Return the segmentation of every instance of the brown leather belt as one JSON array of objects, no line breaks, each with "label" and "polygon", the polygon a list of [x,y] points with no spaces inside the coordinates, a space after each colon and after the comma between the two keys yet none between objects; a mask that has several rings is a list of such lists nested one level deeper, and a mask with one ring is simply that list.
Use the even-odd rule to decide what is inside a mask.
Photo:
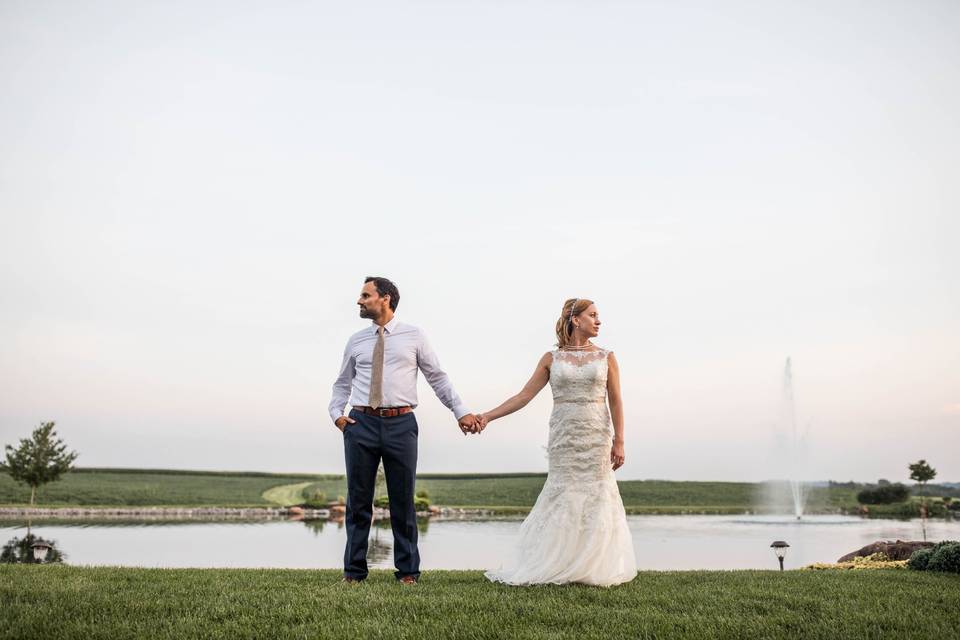
[{"label": "brown leather belt", "polygon": [[384,408],[383,407],[375,409],[367,406],[355,406],[354,409],[368,415],[377,416],[383,418],[398,416],[413,412],[413,407],[409,406]]}]

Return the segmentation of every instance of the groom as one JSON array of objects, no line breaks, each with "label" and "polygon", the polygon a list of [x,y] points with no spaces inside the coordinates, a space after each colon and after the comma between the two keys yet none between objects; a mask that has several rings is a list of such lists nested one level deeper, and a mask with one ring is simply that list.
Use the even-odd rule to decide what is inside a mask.
[{"label": "groom", "polygon": [[[344,582],[364,581],[368,573],[366,558],[377,469],[382,458],[385,471],[394,544],[395,576],[402,584],[415,584],[420,577],[414,497],[416,472],[418,426],[413,411],[417,405],[417,372],[419,368],[442,403],[454,413],[464,434],[482,431],[476,416],[468,412],[453,387],[421,329],[398,321],[394,316],[399,300],[399,293],[395,284],[383,277],[367,277],[358,300],[360,318],[371,319],[372,325],[352,335],[347,343],[329,407],[330,416],[343,434],[348,492],[345,518],[347,538],[344,560]],[[348,400],[352,407],[348,415],[342,415]]]}]

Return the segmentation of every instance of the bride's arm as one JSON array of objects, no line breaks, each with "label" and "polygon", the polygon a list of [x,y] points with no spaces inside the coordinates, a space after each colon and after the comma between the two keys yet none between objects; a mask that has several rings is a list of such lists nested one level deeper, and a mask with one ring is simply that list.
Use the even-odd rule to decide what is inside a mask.
[{"label": "bride's arm", "polygon": [[480,415],[483,424],[496,419],[510,414],[526,406],[543,388],[549,380],[549,374],[552,356],[548,351],[539,361],[535,371],[530,379],[519,393],[509,398],[496,408]]},{"label": "bride's arm", "polygon": [[614,431],[614,440],[611,452],[611,462],[615,470],[623,464],[625,458],[624,449],[624,430],[623,407],[620,389],[620,375],[618,363],[613,353],[609,353],[608,360],[607,394]]}]

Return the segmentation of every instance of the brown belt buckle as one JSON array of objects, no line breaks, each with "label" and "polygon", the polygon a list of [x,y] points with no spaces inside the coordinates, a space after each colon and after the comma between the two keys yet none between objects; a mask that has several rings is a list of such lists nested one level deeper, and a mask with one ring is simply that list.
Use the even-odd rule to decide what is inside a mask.
[{"label": "brown belt buckle", "polygon": [[382,417],[395,417],[406,414],[411,412],[413,410],[408,406],[403,407],[395,407],[382,409],[380,415]]}]

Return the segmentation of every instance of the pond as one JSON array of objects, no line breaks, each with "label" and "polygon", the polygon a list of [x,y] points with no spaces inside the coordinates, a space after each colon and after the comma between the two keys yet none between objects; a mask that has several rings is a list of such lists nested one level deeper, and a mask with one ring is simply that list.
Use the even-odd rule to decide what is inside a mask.
[{"label": "pond", "polygon": [[[277,520],[236,522],[182,521],[170,522],[34,521],[29,532],[54,543],[66,564],[165,567],[340,568],[345,540],[345,526],[332,521],[301,521]],[[810,516],[799,522],[789,517],[752,515],[726,516],[628,516],[639,569],[656,570],[701,569],[775,569],[778,563],[769,545],[776,539],[790,543],[785,566],[792,569],[816,562],[833,562],[842,555],[878,540],[922,540],[922,522],[858,518],[849,516]],[[420,523],[421,569],[495,569],[513,546],[521,519],[488,520],[425,520]],[[369,558],[372,568],[392,568],[392,537],[388,524],[372,528]],[[960,521],[929,520],[926,525],[926,540],[960,539]],[[27,535],[26,522],[0,522],[0,544]]]}]

